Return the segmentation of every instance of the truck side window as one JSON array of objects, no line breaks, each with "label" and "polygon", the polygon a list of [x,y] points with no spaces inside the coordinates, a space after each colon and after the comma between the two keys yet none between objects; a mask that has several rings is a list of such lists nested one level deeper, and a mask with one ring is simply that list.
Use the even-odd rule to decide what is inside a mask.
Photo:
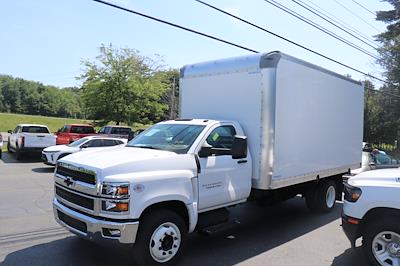
[{"label": "truck side window", "polygon": [[216,128],[215,128],[206,139],[207,143],[211,145],[213,148],[217,148],[230,149],[232,148],[233,141],[236,134],[235,128],[232,126],[221,126]]}]

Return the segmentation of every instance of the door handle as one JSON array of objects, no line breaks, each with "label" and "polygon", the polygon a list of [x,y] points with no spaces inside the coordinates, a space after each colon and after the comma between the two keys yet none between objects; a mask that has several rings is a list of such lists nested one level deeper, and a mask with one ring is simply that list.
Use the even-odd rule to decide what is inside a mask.
[{"label": "door handle", "polygon": [[247,160],[240,160],[236,162],[239,164],[246,163],[247,163]]}]

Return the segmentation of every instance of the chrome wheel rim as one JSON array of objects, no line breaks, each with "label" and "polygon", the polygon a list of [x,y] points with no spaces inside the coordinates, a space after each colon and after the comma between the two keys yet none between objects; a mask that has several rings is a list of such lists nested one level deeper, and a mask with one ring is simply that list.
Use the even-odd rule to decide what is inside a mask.
[{"label": "chrome wheel rim", "polygon": [[150,254],[154,260],[161,263],[166,262],[170,260],[175,256],[179,249],[181,241],[181,236],[179,228],[174,224],[170,222],[167,222],[160,225],[153,233],[150,240],[149,246]]},{"label": "chrome wheel rim", "polygon": [[390,231],[385,231],[377,234],[374,238],[372,242],[372,252],[375,258],[381,265],[386,266],[400,266],[400,234]]},{"label": "chrome wheel rim", "polygon": [[329,186],[329,187],[326,194],[326,204],[328,208],[332,208],[335,202],[336,198],[336,192],[334,186]]}]

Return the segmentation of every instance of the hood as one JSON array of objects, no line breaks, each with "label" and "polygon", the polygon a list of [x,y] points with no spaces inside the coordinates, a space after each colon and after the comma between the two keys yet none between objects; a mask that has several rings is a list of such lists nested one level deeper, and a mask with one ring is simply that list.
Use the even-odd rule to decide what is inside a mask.
[{"label": "hood", "polygon": [[363,172],[355,176],[350,178],[348,182],[350,185],[359,186],[396,186],[400,187],[400,168],[394,168],[391,169],[374,170]]},{"label": "hood", "polygon": [[109,176],[127,173],[155,171],[178,170],[182,170],[183,169],[195,171],[197,169],[194,156],[190,154],[177,154],[172,152],[159,150],[121,146],[112,147],[112,148],[90,151],[86,151],[72,154],[60,160],[61,162],[96,171],[103,176]]},{"label": "hood", "polygon": [[66,145],[56,145],[48,147],[43,150],[45,152],[49,152],[64,151],[69,149],[71,148]]}]

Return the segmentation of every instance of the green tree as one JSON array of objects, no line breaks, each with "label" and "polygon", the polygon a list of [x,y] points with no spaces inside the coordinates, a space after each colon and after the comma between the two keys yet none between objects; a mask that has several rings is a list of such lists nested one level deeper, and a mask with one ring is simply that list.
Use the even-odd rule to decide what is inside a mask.
[{"label": "green tree", "polygon": [[377,35],[377,40],[381,43],[381,47],[379,48],[380,58],[379,62],[385,69],[385,75],[388,82],[380,89],[387,94],[382,95],[381,103],[383,110],[383,114],[381,117],[383,130],[382,137],[386,143],[393,143],[398,139],[400,128],[400,65],[400,2],[397,0],[384,0],[393,6],[393,10],[377,12],[377,20],[388,24],[385,32]]},{"label": "green tree", "polygon": [[130,123],[134,122],[147,123],[161,119],[167,106],[159,101],[166,91],[167,87],[163,80],[163,76],[158,74],[162,67],[159,59],[154,60],[140,55],[138,51],[127,48],[117,49],[111,45],[107,46],[103,45],[99,48],[100,54],[97,56],[95,61],[86,60],[82,62],[84,68],[84,74],[79,77],[83,80],[82,91],[82,95],[86,111],[90,118],[101,120],[105,122],[114,121],[118,123],[123,122]]}]

